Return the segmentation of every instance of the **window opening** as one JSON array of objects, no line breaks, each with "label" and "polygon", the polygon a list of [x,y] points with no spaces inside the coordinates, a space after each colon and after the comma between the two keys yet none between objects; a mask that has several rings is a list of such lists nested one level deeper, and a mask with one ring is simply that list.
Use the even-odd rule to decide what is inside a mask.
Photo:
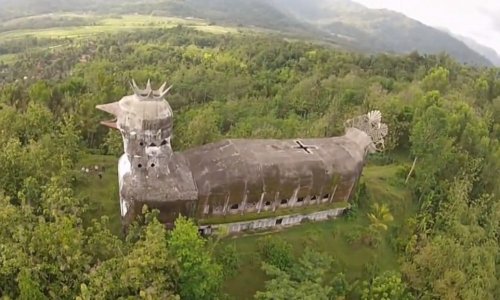
[{"label": "window opening", "polygon": [[288,200],[286,199],[282,199],[281,202],[282,205],[287,204]]},{"label": "window opening", "polygon": [[297,202],[303,202],[304,201],[304,197],[299,197],[297,200]]},{"label": "window opening", "polygon": [[276,220],[276,225],[281,225],[283,220],[282,218]]},{"label": "window opening", "polygon": [[233,210],[237,210],[239,206],[238,204],[233,204],[230,208]]}]

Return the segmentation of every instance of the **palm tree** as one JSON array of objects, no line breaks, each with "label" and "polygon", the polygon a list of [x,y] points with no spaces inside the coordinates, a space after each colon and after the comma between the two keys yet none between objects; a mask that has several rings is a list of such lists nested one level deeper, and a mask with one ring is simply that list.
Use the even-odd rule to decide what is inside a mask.
[{"label": "palm tree", "polygon": [[368,217],[371,222],[370,227],[371,229],[378,230],[384,230],[384,231],[388,229],[388,223],[392,222],[394,218],[393,217],[388,206],[385,204],[374,203],[372,206],[372,212],[367,214]]}]

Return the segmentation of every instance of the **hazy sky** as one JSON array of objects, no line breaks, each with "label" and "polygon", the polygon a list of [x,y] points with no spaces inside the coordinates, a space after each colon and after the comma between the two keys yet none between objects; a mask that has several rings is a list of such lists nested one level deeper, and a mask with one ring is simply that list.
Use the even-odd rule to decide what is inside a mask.
[{"label": "hazy sky", "polygon": [[471,38],[482,44],[495,49],[500,55],[500,0],[354,0],[370,8],[385,8],[400,12],[425,24],[435,27],[444,27],[455,33]]}]

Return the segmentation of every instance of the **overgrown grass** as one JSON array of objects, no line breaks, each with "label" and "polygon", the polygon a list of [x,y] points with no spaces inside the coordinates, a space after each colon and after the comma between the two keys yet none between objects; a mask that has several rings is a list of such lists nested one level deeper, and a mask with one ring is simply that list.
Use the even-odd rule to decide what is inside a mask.
[{"label": "overgrown grass", "polygon": [[370,277],[372,272],[376,272],[380,270],[398,270],[398,255],[391,245],[391,239],[390,230],[381,233],[380,243],[375,247],[367,245],[356,239],[359,233],[368,228],[370,224],[366,214],[370,209],[370,204],[374,202],[385,203],[390,207],[395,219],[392,226],[401,226],[407,218],[415,212],[410,195],[404,186],[403,181],[398,178],[399,165],[387,165],[385,166],[369,166],[365,168],[362,180],[367,186],[368,201],[361,200],[361,204],[352,218],[343,217],[333,220],[315,223],[309,223],[283,230],[254,235],[235,237],[224,240],[224,243],[234,244],[240,253],[241,263],[240,268],[234,277],[226,281],[224,288],[225,292],[236,299],[251,299],[256,291],[264,289],[264,284],[267,278],[261,268],[261,260],[258,254],[258,241],[264,234],[272,235],[284,239],[293,246],[294,254],[298,256],[307,247],[330,254],[335,260],[337,270],[345,273],[348,279],[361,281]]},{"label": "overgrown grass", "polygon": [[10,64],[15,62],[17,59],[17,54],[3,54],[5,55],[0,55],[0,62],[2,62],[6,64]]},{"label": "overgrown grass", "polygon": [[[341,217],[335,220],[303,224],[299,226],[273,231],[237,236],[225,239],[221,243],[234,244],[240,254],[241,265],[235,276],[225,282],[224,291],[232,297],[239,299],[251,299],[257,290],[262,290],[267,279],[261,268],[261,259],[258,253],[258,240],[264,235],[270,235],[285,239],[293,246],[294,254],[298,256],[307,247],[326,253],[335,258],[337,270],[345,273],[347,278],[354,281],[368,279],[372,273],[382,270],[398,270],[398,254],[392,245],[391,229],[381,232],[381,238],[379,243],[376,247],[365,244],[359,237],[370,225],[366,213],[370,211],[370,205],[375,202],[388,204],[394,217],[394,221],[390,227],[402,226],[407,218],[413,215],[416,211],[416,206],[411,202],[411,197],[404,184],[402,176],[398,172],[402,166],[395,164],[381,166],[370,165],[365,168],[363,174],[361,182],[366,185],[367,195],[366,199],[360,199],[360,204],[352,217]],[[87,198],[90,206],[89,218],[109,215],[111,230],[117,234],[121,232],[118,191],[117,172],[117,158],[111,156],[95,155],[87,155],[78,164],[78,168],[85,167],[91,169],[94,165],[104,166],[103,178],[100,180],[96,172],[82,174],[77,187],[78,194]]]},{"label": "overgrown grass", "polygon": [[[121,232],[121,221],[118,188],[118,176],[117,172],[118,158],[112,156],[100,155],[84,155],[77,165],[79,174],[76,190],[78,196],[84,197],[87,201],[89,209],[87,215],[87,221],[93,218],[98,218],[102,216],[108,216],[109,220],[110,230],[118,236]],[[101,172],[93,170],[96,165],[100,168],[104,167],[106,169]],[[80,168],[87,168],[91,171],[88,173],[82,172]],[[102,173],[102,178],[99,178],[99,173]]]}]

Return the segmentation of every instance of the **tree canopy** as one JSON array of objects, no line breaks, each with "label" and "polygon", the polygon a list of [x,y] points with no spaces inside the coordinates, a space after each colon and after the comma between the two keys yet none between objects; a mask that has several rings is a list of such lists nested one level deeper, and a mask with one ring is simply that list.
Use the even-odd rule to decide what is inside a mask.
[{"label": "tree canopy", "polygon": [[498,174],[500,167],[500,69],[463,66],[445,55],[366,55],[337,50],[309,43],[284,41],[273,36],[246,34],[207,34],[179,26],[171,29],[159,29],[97,37],[90,41],[74,40],[72,46],[27,52],[16,63],[0,65],[0,295],[7,298],[34,299],[219,299],[223,297],[223,284],[237,267],[237,252],[199,236],[195,221],[179,218],[173,231],[168,232],[155,218],[155,212],[146,213],[125,235],[119,236],[109,229],[110,218],[97,213],[91,204],[107,199],[87,199],[76,191],[85,179],[79,169],[81,158],[89,153],[118,156],[123,150],[119,134],[98,125],[106,117],[95,109],[95,105],[115,101],[127,94],[128,81],[133,78],[142,83],[149,78],[157,85],[166,80],[174,85],[169,101],[174,110],[174,149],[181,150],[215,141],[220,138],[267,138],[322,137],[342,134],[344,121],[372,109],[380,109],[389,128],[385,154],[372,157],[369,163],[398,163],[400,176],[389,180],[406,181],[415,211],[403,225],[393,221],[396,209],[385,204],[384,199],[353,200],[353,209],[346,218],[358,218],[365,228],[345,234],[353,241],[360,241],[369,248],[377,246],[377,239],[391,237],[400,260],[397,270],[372,270],[359,277],[347,276],[335,260],[315,248],[296,253],[285,243],[270,237],[254,262],[264,269],[268,280],[255,299],[412,299],[496,299],[500,293],[499,275],[500,185]]}]

